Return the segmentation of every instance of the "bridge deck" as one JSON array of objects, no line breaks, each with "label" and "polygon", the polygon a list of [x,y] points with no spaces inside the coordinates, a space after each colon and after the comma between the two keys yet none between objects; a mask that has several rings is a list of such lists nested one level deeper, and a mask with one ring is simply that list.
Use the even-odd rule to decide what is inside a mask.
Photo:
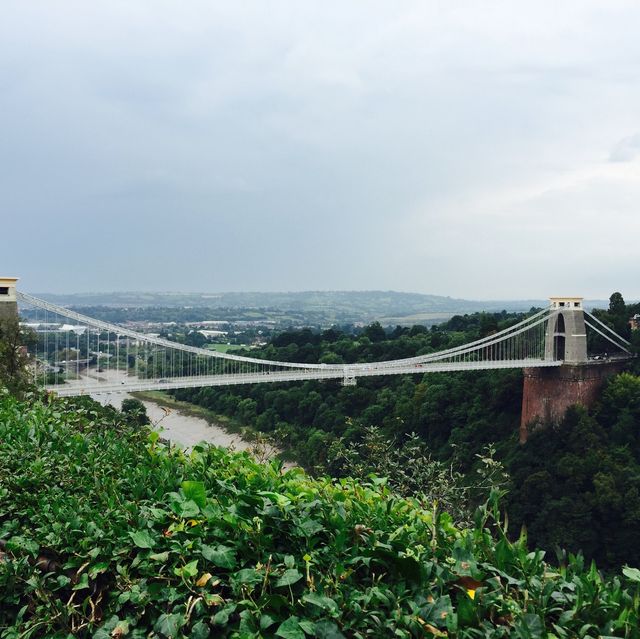
[{"label": "bridge deck", "polygon": [[466,371],[539,367],[556,367],[562,365],[562,361],[549,361],[535,358],[509,361],[479,362],[438,363],[388,368],[378,367],[372,364],[370,368],[352,368],[303,371],[278,371],[254,373],[156,379],[137,379],[129,377],[120,382],[101,381],[94,383],[84,383],[78,382],[47,387],[47,390],[56,392],[60,396],[71,396],[156,390],[168,390],[212,386],[225,386],[245,384],[290,382],[310,380],[353,379],[363,377]]}]

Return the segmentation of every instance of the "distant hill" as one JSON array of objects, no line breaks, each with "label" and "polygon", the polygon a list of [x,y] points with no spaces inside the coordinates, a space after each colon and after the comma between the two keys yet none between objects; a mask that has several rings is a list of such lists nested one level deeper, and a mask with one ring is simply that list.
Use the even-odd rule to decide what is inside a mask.
[{"label": "distant hill", "polygon": [[[389,291],[308,291],[304,292],[238,292],[216,293],[127,292],[67,294],[35,294],[39,297],[60,305],[79,307],[95,306],[130,307],[163,307],[242,308],[269,309],[311,314],[341,321],[368,321],[379,320],[386,324],[405,323],[430,323],[443,320],[453,315],[483,311],[523,311],[547,305],[544,299],[484,301],[459,299],[445,296]],[[607,307],[608,301],[594,301],[589,305]]]}]

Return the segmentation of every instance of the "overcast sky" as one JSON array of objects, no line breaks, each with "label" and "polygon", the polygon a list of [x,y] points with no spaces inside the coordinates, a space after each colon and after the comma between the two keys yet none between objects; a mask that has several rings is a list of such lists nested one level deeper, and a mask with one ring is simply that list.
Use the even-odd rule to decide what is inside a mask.
[{"label": "overcast sky", "polygon": [[627,298],[640,298],[640,4],[636,1],[364,1],[98,1],[2,0],[0,16],[0,275],[16,275],[24,292],[139,290],[228,291],[234,290],[393,289],[480,299],[533,298],[565,293],[604,298],[617,289]]}]

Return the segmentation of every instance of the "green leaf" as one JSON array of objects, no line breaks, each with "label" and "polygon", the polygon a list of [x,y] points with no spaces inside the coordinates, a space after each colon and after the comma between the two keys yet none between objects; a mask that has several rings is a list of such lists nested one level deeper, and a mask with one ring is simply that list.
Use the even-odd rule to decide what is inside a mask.
[{"label": "green leaf", "polygon": [[206,560],[221,568],[232,569],[236,566],[236,561],[235,552],[232,548],[222,545],[218,545],[214,548],[210,546],[203,545],[201,549],[201,553]]},{"label": "green leaf", "polygon": [[178,567],[174,569],[174,573],[178,576],[187,577],[193,577],[197,575],[198,571],[198,561],[197,559],[188,563],[182,567]]},{"label": "green leaf", "polygon": [[283,622],[282,622],[276,631],[274,635],[287,639],[305,639],[305,634],[301,628],[297,617],[292,616]]},{"label": "green leaf", "polygon": [[305,633],[306,634],[315,636],[315,623],[311,621],[307,620],[300,620],[299,623],[300,626]]},{"label": "green leaf", "polygon": [[169,551],[164,551],[166,552],[156,553],[149,555],[149,559],[155,561],[165,562],[167,561],[169,556]]},{"label": "green leaf", "polygon": [[525,639],[542,639],[545,632],[543,623],[540,617],[534,614],[526,614],[517,620],[515,628],[517,632],[516,636]]},{"label": "green leaf", "polygon": [[233,578],[235,582],[243,585],[256,584],[262,581],[264,577],[254,569],[250,568],[248,569],[243,569],[239,571],[235,574]]},{"label": "green leaf", "polygon": [[319,532],[324,530],[324,526],[318,522],[312,519],[307,519],[297,526],[301,529],[305,536],[310,537]]},{"label": "green leaf", "polygon": [[466,593],[460,593],[457,599],[457,607],[456,611],[458,615],[458,619],[460,626],[471,626],[478,621],[477,620],[476,608],[474,602]]},{"label": "green leaf", "polygon": [[444,595],[434,601],[423,606],[420,611],[420,615],[423,619],[425,621],[432,624],[437,627],[441,627],[446,626],[448,619],[452,617],[454,611],[449,595]]},{"label": "green leaf", "polygon": [[177,514],[183,518],[190,518],[197,517],[200,513],[200,508],[194,500],[190,499],[180,503],[179,505]]},{"label": "green leaf", "polygon": [[219,625],[223,626],[227,624],[230,615],[234,612],[236,608],[236,604],[229,604],[215,614],[212,621],[214,625]]},{"label": "green leaf", "polygon": [[99,574],[104,573],[108,568],[111,562],[105,561],[101,562],[98,562],[89,568],[88,572],[89,576],[93,579]]},{"label": "green leaf", "polygon": [[35,557],[39,551],[39,546],[36,542],[21,536],[15,536],[7,541],[6,548],[9,552],[17,553],[26,552]]},{"label": "green leaf", "polygon": [[293,584],[302,579],[303,575],[296,569],[287,569],[282,576],[278,579],[276,583],[276,587],[288,586]]},{"label": "green leaf", "polygon": [[315,627],[316,639],[345,639],[345,636],[340,631],[336,623],[328,620],[323,620],[316,622]]},{"label": "green leaf", "polygon": [[88,575],[86,572],[81,575],[79,582],[71,589],[75,591],[89,588],[89,584]]},{"label": "green leaf", "polygon": [[176,638],[180,627],[181,628],[183,616],[179,614],[161,614],[154,626],[154,629],[161,634],[167,637]]},{"label": "green leaf", "polygon": [[628,567],[630,566],[626,566],[622,568],[622,572],[627,578],[636,583],[640,583],[640,570],[636,568]]},{"label": "green leaf", "polygon": [[207,499],[205,487],[203,482],[195,481],[183,481],[181,486],[186,498],[195,502],[200,508],[205,508]]},{"label": "green leaf", "polygon": [[303,596],[303,601],[311,604],[317,606],[323,610],[329,612],[338,612],[338,606],[336,602],[332,599],[328,597],[315,593],[308,593]]},{"label": "green leaf", "polygon": [[129,534],[133,541],[136,546],[143,549],[149,549],[154,547],[155,542],[147,530],[143,530],[141,531],[137,531]]},{"label": "green leaf", "polygon": [[267,614],[262,614],[260,618],[260,629],[263,630],[267,629],[277,621],[277,619]]},{"label": "green leaf", "polygon": [[210,629],[204,622],[200,621],[193,626],[190,636],[190,639],[207,639],[210,635]]}]

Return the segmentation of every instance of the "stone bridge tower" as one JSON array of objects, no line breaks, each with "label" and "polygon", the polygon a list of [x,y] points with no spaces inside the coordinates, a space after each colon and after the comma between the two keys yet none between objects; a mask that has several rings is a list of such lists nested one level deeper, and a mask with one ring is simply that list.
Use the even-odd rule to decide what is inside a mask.
[{"label": "stone bridge tower", "polygon": [[599,392],[607,377],[620,371],[625,364],[603,360],[588,360],[586,330],[583,306],[581,297],[551,297],[550,302],[552,313],[547,324],[547,330],[545,338],[545,359],[554,361],[561,360],[563,364],[557,367],[524,368],[523,398],[520,429],[520,443],[526,443],[530,429],[560,422],[571,405],[580,404],[589,407],[597,400]]},{"label": "stone bridge tower", "polygon": [[0,277],[0,320],[16,318],[18,314],[17,309],[16,284],[18,278],[4,277]]},{"label": "stone bridge tower", "polygon": [[553,313],[547,324],[547,330],[545,338],[545,359],[552,360],[561,360],[568,364],[576,364],[588,362],[587,352],[586,331],[583,307],[583,297],[550,297],[550,305]]}]

